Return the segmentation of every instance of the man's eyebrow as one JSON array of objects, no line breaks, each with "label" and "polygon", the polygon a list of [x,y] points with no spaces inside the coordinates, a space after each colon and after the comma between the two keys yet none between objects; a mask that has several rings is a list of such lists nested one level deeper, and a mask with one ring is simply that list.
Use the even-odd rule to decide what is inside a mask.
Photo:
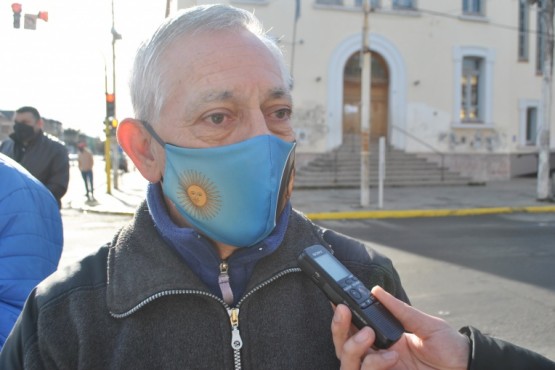
[{"label": "man's eyebrow", "polygon": [[282,88],[275,88],[270,90],[268,96],[271,98],[276,99],[285,98],[291,100],[292,100],[292,97],[288,89]]},{"label": "man's eyebrow", "polygon": [[[219,102],[231,100],[234,96],[233,92],[228,90],[222,91],[210,91],[203,94],[199,96],[195,99],[195,106],[198,106],[199,103],[206,103]],[[292,97],[288,89],[279,87],[268,90],[267,97],[271,99],[280,99],[284,98],[292,101]]]},{"label": "man's eyebrow", "polygon": [[230,91],[227,90],[223,91],[210,91],[206,93],[201,95],[196,99],[195,100],[199,103],[208,103],[221,101],[225,101],[230,99],[233,97],[233,93]]},{"label": "man's eyebrow", "polygon": [[[192,101],[187,104],[187,115],[196,114],[197,110],[207,104],[210,104],[216,102],[222,102],[231,100],[233,98],[233,94],[230,90],[218,91],[208,91],[196,96]],[[189,119],[193,118],[191,116]]]}]

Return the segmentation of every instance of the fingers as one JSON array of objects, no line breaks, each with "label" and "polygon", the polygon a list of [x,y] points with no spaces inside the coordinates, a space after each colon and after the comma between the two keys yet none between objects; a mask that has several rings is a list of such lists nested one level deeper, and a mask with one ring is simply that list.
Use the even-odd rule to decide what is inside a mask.
[{"label": "fingers", "polygon": [[384,370],[392,368],[397,362],[399,358],[398,352],[392,351],[386,351],[367,355],[364,359],[362,364],[361,369],[366,370]]},{"label": "fingers", "polygon": [[395,298],[379,286],[375,286],[372,290],[372,294],[398,319],[405,329],[406,331],[414,333],[421,337],[442,328],[448,326],[443,320],[426,314]]},{"label": "fingers", "polygon": [[369,354],[369,350],[375,339],[374,333],[368,326],[362,329],[352,336],[350,336],[351,320],[351,312],[345,305],[338,305],[335,311],[332,323],[332,333],[337,357],[341,360],[341,370],[361,369],[361,363],[363,369],[382,370],[388,369],[396,363],[398,356],[396,352],[387,352],[373,353]]},{"label": "fingers", "polygon": [[351,313],[349,309],[344,305],[340,304],[335,308],[335,312],[332,321],[331,329],[335,348],[336,352],[336,356],[340,359],[342,354],[342,349],[349,336],[350,327],[351,323]]}]

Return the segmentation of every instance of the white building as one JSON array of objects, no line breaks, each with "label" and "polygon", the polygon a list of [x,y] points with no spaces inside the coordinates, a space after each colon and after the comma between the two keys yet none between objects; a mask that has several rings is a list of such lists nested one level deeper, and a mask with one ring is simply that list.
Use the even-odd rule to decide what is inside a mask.
[{"label": "white building", "polygon": [[[542,52],[537,7],[520,0],[371,0],[374,8],[369,17],[369,46],[372,52],[371,137],[385,136],[389,144],[398,149],[435,158],[434,150],[444,153],[449,168],[480,181],[503,179],[537,171],[536,135],[542,124]],[[363,0],[299,0],[299,9],[296,0],[226,0],[221,2],[254,11],[271,33],[280,39],[294,79],[295,126],[299,143],[297,155],[301,164],[316,155],[337,148],[348,134],[360,132],[360,69],[358,61],[362,44]],[[177,8],[183,8],[197,4],[208,4],[216,1],[177,0]],[[551,148],[555,147],[555,125],[550,124]]]}]

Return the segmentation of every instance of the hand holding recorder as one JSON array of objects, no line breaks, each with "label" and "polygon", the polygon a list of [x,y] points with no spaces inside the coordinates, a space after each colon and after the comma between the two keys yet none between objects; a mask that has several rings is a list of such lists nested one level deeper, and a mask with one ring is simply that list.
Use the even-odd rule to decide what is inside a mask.
[{"label": "hand holding recorder", "polygon": [[298,258],[298,263],[301,268],[321,289],[333,304],[343,304],[348,306],[353,314],[352,319],[353,324],[360,329],[369,325],[375,333],[374,347],[383,349],[389,347],[399,339],[404,331],[402,326],[370,292],[357,277],[352,274],[342,263],[333,256],[329,250],[321,245],[313,245],[305,249]]},{"label": "hand holding recorder", "polygon": [[450,326],[443,320],[426,314],[396,299],[380,287],[373,287],[372,293],[403,325],[406,331],[396,343],[386,350],[375,351],[371,347],[374,340],[374,332],[368,328],[364,328],[353,335],[350,309],[340,304],[336,309],[332,324],[332,333],[337,355],[341,362],[341,370],[348,370],[352,369],[379,370],[391,369],[400,370],[448,370],[460,370],[467,369],[469,356],[470,346],[468,338]]},{"label": "hand holding recorder", "polygon": [[[338,305],[332,323],[332,333],[337,355],[341,362],[341,370],[356,369],[465,369],[468,363],[469,343],[467,338],[449,326],[445,321],[425,314],[396,299],[379,287],[375,287],[371,293],[353,274],[324,247],[320,245],[314,245],[305,249],[298,259],[299,266],[322,290],[333,304]],[[403,324],[408,331],[418,335],[404,333]],[[356,332],[352,324],[361,330]]]}]

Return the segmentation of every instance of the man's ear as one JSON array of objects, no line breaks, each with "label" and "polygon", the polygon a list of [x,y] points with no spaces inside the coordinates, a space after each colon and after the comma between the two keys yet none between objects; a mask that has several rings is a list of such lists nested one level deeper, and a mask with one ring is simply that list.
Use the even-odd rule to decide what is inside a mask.
[{"label": "man's ear", "polygon": [[153,183],[159,182],[163,171],[161,167],[161,158],[157,159],[151,146],[159,144],[153,140],[148,132],[144,128],[140,121],[135,119],[127,118],[119,123],[117,130],[117,139],[119,144],[132,161],[144,178]]}]

